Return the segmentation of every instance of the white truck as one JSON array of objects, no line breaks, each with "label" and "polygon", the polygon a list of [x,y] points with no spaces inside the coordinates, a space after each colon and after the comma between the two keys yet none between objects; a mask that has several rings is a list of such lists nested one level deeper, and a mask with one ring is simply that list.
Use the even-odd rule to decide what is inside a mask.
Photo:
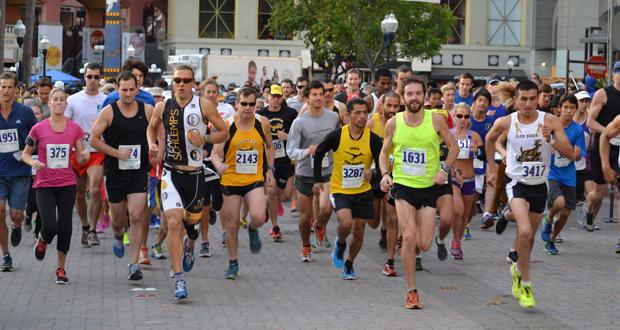
[{"label": "white truck", "polygon": [[168,57],[168,70],[163,74],[163,78],[171,81],[173,68],[180,64],[190,65],[195,71],[197,81],[202,81],[216,75],[220,84],[227,85],[231,83],[238,85],[243,85],[246,81],[251,80],[262,86],[265,80],[273,82],[280,82],[284,79],[291,79],[293,82],[298,77],[302,75],[302,57],[296,57],[289,58],[279,57],[241,56],[223,55],[188,54],[186,55],[173,55]]}]

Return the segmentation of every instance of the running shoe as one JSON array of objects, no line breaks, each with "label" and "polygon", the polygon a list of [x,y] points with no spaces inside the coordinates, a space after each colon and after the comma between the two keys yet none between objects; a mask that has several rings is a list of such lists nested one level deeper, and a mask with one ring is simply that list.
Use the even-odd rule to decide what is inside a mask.
[{"label": "running shoe", "polygon": [[277,209],[277,215],[280,217],[284,216],[285,212],[284,207],[282,203],[283,202],[278,202]]},{"label": "running shoe", "polygon": [[69,283],[69,280],[67,276],[66,275],[65,269],[61,268],[57,268],[56,272],[56,279],[55,283],[58,284],[64,285]]},{"label": "running shoe", "polygon": [[3,261],[1,265],[0,266],[0,271],[5,272],[10,272],[13,270],[12,263],[12,257],[9,255],[11,254],[5,254],[3,257]]},{"label": "running shoe", "polygon": [[110,226],[110,217],[107,211],[103,215],[101,220],[97,222],[96,231],[98,233],[104,233],[106,229]]},{"label": "running shoe", "polygon": [[310,262],[311,260],[311,250],[312,250],[310,246],[306,246],[302,247],[302,253],[301,258],[303,262]]},{"label": "running shoe", "polygon": [[88,239],[87,241],[88,235],[88,230],[84,230],[83,228],[82,232],[81,241],[82,246],[85,247],[91,247],[88,244]]},{"label": "running shoe", "polygon": [[435,242],[437,246],[437,255],[439,260],[442,261],[446,260],[447,256],[447,251],[445,246],[445,242],[443,243],[439,243],[439,240],[437,235],[435,238]]},{"label": "running shoe", "polygon": [[175,281],[175,300],[179,300],[184,299],[188,297],[188,294],[185,280],[179,280]]},{"label": "running shoe", "polygon": [[460,241],[453,240],[452,239],[451,244],[450,252],[454,260],[463,260],[463,252],[462,250]]},{"label": "running shoe", "polygon": [[477,202],[476,200],[476,206],[477,214],[480,214],[484,212],[482,208],[482,205],[479,199]]},{"label": "running shoe", "polygon": [[241,226],[245,229],[249,228],[248,227],[248,221],[245,219],[241,219]]},{"label": "running shoe", "polygon": [[342,268],[344,265],[344,255],[346,248],[346,241],[345,244],[341,246],[339,243],[339,239],[337,236],[335,242],[334,247],[332,253],[332,264],[338,269]]},{"label": "running shoe", "polygon": [[238,263],[230,263],[229,261],[229,266],[225,274],[225,278],[228,279],[232,280],[236,280],[238,277],[239,266]]},{"label": "running shoe", "polygon": [[391,266],[387,263],[386,263],[382,272],[382,274],[389,277],[393,277],[398,276],[398,274],[395,270],[393,266]]},{"label": "running shoe", "polygon": [[20,244],[22,237],[22,231],[21,224],[20,226],[12,228],[10,235],[11,246],[16,247]]},{"label": "running shoe", "polygon": [[113,249],[114,254],[119,258],[121,258],[124,256],[124,252],[125,248],[122,239],[115,238],[114,240]]},{"label": "running shoe", "polygon": [[355,280],[356,278],[356,274],[354,269],[353,266],[349,267],[344,266],[343,273],[342,277],[343,277],[344,280]]},{"label": "running shoe", "polygon": [[281,242],[282,240],[282,234],[280,229],[279,226],[276,226],[269,229],[269,233],[271,236],[274,242]]},{"label": "running shoe", "polygon": [[43,237],[39,237],[35,246],[34,247],[34,254],[36,259],[40,261],[44,259],[46,252],[47,245],[42,238]]},{"label": "running shoe", "polygon": [[298,201],[295,200],[291,201],[290,208],[290,213],[295,214],[299,213],[298,212],[297,206],[297,202]]},{"label": "running shoe", "polygon": [[123,236],[123,240],[122,241],[125,246],[129,246],[131,244],[130,240],[129,235],[126,231]]},{"label": "running shoe", "polygon": [[175,277],[175,273],[172,268],[172,266],[169,271],[169,276],[170,278],[174,278]]},{"label": "running shoe", "polygon": [[545,242],[545,250],[548,255],[556,255],[560,252],[558,250],[555,246],[554,241],[550,240],[551,241]]},{"label": "running shoe", "polygon": [[139,259],[138,263],[140,264],[147,265],[151,265],[151,262],[149,256],[148,249],[146,245],[142,245],[140,248]]},{"label": "running shoe", "polygon": [[30,232],[32,229],[32,217],[30,216],[25,215],[24,218],[24,226],[23,224],[24,229],[26,232]]},{"label": "running shoe", "polygon": [[499,236],[503,233],[506,228],[508,223],[508,219],[506,217],[506,213],[509,208],[505,207],[500,213],[496,223],[496,232]]},{"label": "running shoe", "polygon": [[214,226],[217,220],[217,216],[216,211],[211,208],[209,214],[210,215],[209,220],[209,224]]},{"label": "running shoe", "polygon": [[151,257],[157,259],[161,260],[162,259],[166,259],[166,257],[164,253],[164,251],[161,245],[156,243],[151,246]]},{"label": "running shoe", "polygon": [[541,236],[542,241],[546,243],[551,241],[552,225],[548,216],[549,215],[545,215],[542,220],[542,226],[540,234]]},{"label": "running shoe", "polygon": [[149,229],[159,229],[161,226],[161,219],[157,216],[155,214],[151,214],[150,219]]},{"label": "running shoe", "polygon": [[588,208],[587,203],[584,203],[581,207],[577,215],[577,220],[579,224],[583,226],[584,223],[586,218],[586,212]]},{"label": "running shoe", "polygon": [[416,259],[416,265],[415,267],[416,271],[423,271],[422,261],[421,256],[417,256]]},{"label": "running shoe", "polygon": [[482,230],[486,230],[490,228],[495,224],[492,214],[488,213],[484,213],[482,219],[481,217],[481,222],[480,229]]},{"label": "running shoe", "polygon": [[529,284],[521,286],[521,291],[519,301],[520,306],[524,308],[531,308],[535,307],[536,303],[534,297],[532,286],[531,284]]},{"label": "running shoe", "polygon": [[378,243],[381,250],[385,251],[387,248],[386,231],[386,229],[381,229],[380,232],[380,238],[379,243]]},{"label": "running shoe", "polygon": [[470,240],[472,239],[472,235],[471,235],[469,227],[466,227],[464,231],[464,235],[463,236],[464,240]]},{"label": "running shoe", "polygon": [[323,243],[323,247],[328,249],[332,247],[332,245],[328,238],[328,235],[325,235],[324,238]]},{"label": "running shoe", "polygon": [[257,254],[261,251],[262,245],[259,234],[258,229],[256,229],[252,230],[248,225],[248,230],[249,240],[250,250],[252,254]]},{"label": "running shoe", "polygon": [[129,274],[128,279],[134,281],[141,280],[143,279],[143,275],[138,264],[137,263],[133,263],[128,266],[129,271]]},{"label": "running shoe", "polygon": [[95,231],[90,231],[88,234],[87,239],[87,243],[90,247],[94,246],[98,246],[101,244]]},{"label": "running shoe", "polygon": [[207,241],[208,242],[203,242],[201,243],[201,247],[199,252],[199,256],[202,257],[211,257],[210,246],[209,242]]},{"label": "running shoe", "polygon": [[555,243],[562,244],[560,243],[564,243],[564,240],[560,234],[559,233],[555,240]]},{"label": "running shoe", "polygon": [[619,239],[615,248],[614,253],[616,254],[620,254],[620,239]]},{"label": "running shoe", "polygon": [[422,309],[422,305],[420,302],[418,291],[416,289],[412,290],[409,290],[406,297],[406,304],[403,306],[408,309]]},{"label": "running shoe", "polygon": [[509,251],[509,253],[507,257],[506,258],[506,262],[508,263],[512,263],[516,264],[518,260],[518,256],[517,251]]},{"label": "running shoe", "polygon": [[512,288],[512,293],[514,298],[519,300],[521,297],[522,291],[521,280],[521,276],[517,271],[517,264],[513,263],[510,268],[510,271],[513,279]]},{"label": "running shoe", "polygon": [[594,219],[593,214],[589,213],[586,213],[585,221],[583,225],[584,229],[585,229],[589,232],[595,231],[594,230]]},{"label": "running shoe", "polygon": [[188,246],[189,240],[188,236],[185,236],[183,241],[184,251],[182,261],[183,272],[188,272],[192,270],[195,261],[195,257],[194,253],[193,248],[191,250]]}]

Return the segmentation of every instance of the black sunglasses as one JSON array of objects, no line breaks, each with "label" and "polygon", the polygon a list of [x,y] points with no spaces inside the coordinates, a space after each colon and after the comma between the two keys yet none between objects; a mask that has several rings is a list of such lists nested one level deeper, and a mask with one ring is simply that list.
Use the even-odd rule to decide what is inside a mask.
[{"label": "black sunglasses", "polygon": [[176,77],[178,78],[173,78],[174,83],[179,84],[182,82],[185,84],[190,84],[195,79],[191,78],[180,78]]},{"label": "black sunglasses", "polygon": [[306,87],[307,86],[303,86],[297,85],[298,90],[299,89],[302,89]]},{"label": "black sunglasses", "polygon": [[242,102],[238,103],[242,106],[245,106],[243,107],[249,106],[254,107],[256,104],[256,102]]},{"label": "black sunglasses", "polygon": [[90,80],[90,79],[94,79],[96,80],[100,79],[100,76],[98,75],[87,75],[86,78]]},{"label": "black sunglasses", "polygon": [[458,114],[455,116],[460,119],[465,118],[465,119],[469,119],[470,117],[470,115],[466,115]]}]

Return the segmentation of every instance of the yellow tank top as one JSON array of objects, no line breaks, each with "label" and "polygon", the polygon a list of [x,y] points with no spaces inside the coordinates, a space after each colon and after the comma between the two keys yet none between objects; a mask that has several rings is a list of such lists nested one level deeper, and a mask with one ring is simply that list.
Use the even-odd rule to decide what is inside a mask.
[{"label": "yellow tank top", "polygon": [[380,114],[376,112],[374,114],[373,112],[371,119],[374,123],[373,125],[372,132],[373,132],[383,139],[384,137],[384,127],[380,120],[379,116]]},{"label": "yellow tank top", "polygon": [[228,166],[221,178],[221,184],[225,186],[244,186],[264,181],[264,170],[265,158],[264,139],[261,122],[255,118],[254,126],[250,130],[242,131],[237,127],[236,122],[232,121],[229,130],[230,138],[226,143],[224,149],[224,161]]},{"label": "yellow tank top", "polygon": [[370,128],[365,128],[361,136],[358,140],[354,140],[350,137],[349,130],[349,126],[345,125],[342,129],[338,149],[333,152],[333,159],[334,163],[332,175],[330,181],[330,189],[331,193],[351,194],[357,194],[369,191],[371,187],[370,183],[364,179],[363,174],[365,169],[370,169],[373,159],[370,143]]}]

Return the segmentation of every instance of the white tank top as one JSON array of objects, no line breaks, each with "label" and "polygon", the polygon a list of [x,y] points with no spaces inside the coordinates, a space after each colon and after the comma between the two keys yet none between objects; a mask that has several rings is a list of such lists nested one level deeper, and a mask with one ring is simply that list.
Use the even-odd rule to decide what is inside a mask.
[{"label": "white tank top", "polygon": [[542,129],[544,122],[545,112],[537,111],[538,117],[533,123],[526,125],[519,123],[518,118],[518,112],[512,113],[510,127],[507,138],[507,160],[506,175],[516,181],[529,185],[535,185],[545,183],[547,179],[552,152],[552,146],[545,141],[542,133]]},{"label": "white tank top", "polygon": [[377,112],[378,105],[379,101],[379,98],[374,91],[371,95],[373,99],[373,107],[372,111],[368,114],[368,119],[370,119],[372,117],[373,113]]}]

